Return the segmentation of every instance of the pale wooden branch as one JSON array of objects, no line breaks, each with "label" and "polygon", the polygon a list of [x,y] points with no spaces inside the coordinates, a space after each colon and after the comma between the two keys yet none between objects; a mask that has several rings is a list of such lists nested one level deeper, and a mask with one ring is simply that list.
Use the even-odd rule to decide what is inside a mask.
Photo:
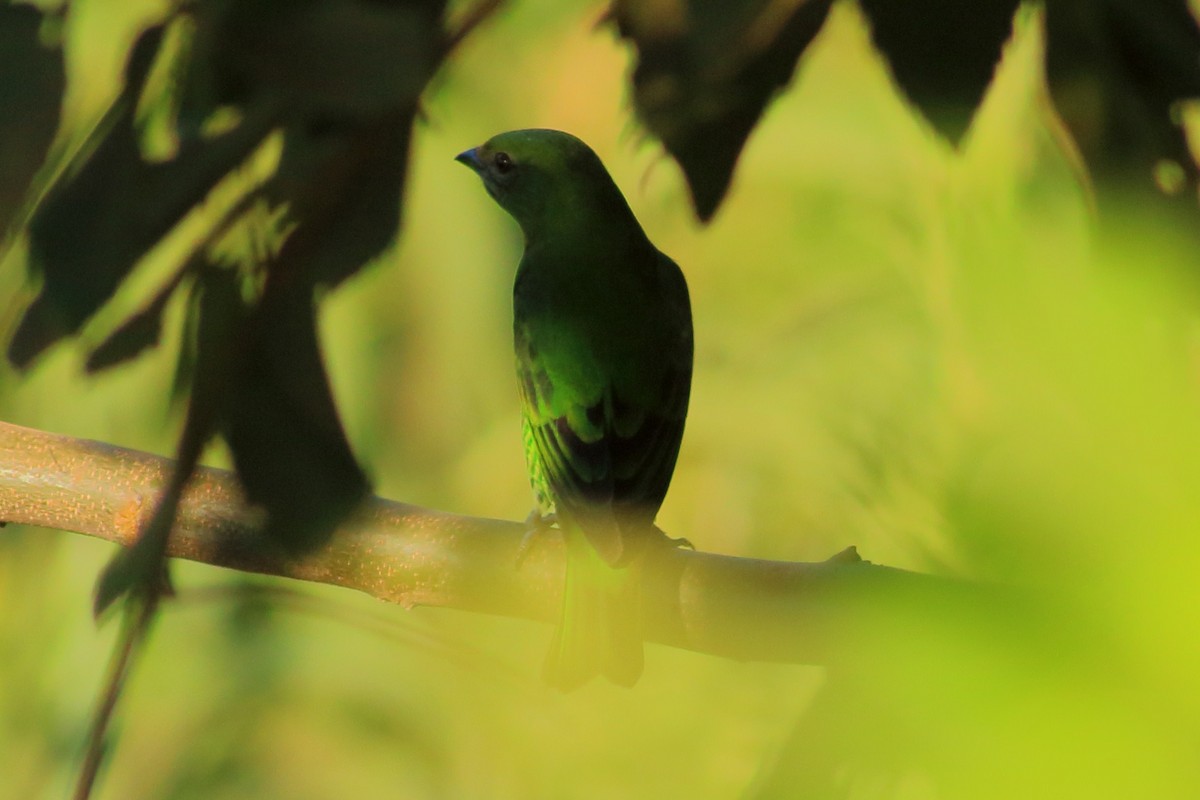
[{"label": "pale wooden branch", "polygon": [[[186,489],[168,555],[228,568],[343,586],[408,607],[425,605],[550,621],[559,613],[563,550],[553,536],[542,537],[518,569],[517,555],[526,528],[520,523],[461,516],[374,497],[335,533],[327,545],[301,560],[287,560],[256,535],[255,511],[246,506],[232,472],[201,467]],[[644,629],[648,640],[735,659],[820,664],[836,662],[840,644],[851,631],[857,640],[874,632],[894,637],[896,626],[926,620],[929,609],[962,608],[982,599],[978,587],[860,561],[852,549],[821,563],[774,562],[664,547],[646,567],[643,587]],[[0,422],[0,521],[72,531],[127,545],[132,541],[172,468],[170,459],[107,444],[44,432]]]}]

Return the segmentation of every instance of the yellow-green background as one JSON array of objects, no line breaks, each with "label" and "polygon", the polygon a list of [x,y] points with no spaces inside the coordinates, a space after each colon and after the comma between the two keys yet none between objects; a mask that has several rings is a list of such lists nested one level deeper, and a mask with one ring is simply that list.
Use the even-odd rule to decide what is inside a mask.
[{"label": "yellow-green background", "polygon": [[[1200,793],[1200,559],[1197,254],[1183,235],[1132,208],[1103,236],[1090,230],[1087,194],[1040,101],[1039,26],[1026,14],[963,153],[952,152],[897,96],[854,8],[840,3],[795,78],[750,138],[725,205],[708,228],[694,222],[679,170],[634,124],[626,101],[631,52],[602,27],[600,4],[515,1],[465,43],[432,84],[415,140],[400,244],[326,302],[321,319],[328,364],[349,435],[384,496],[467,514],[523,519],[528,510],[509,337],[510,287],[520,233],[452,156],[506,128],[545,126],[573,131],[598,150],[656,244],[682,264],[691,288],[697,336],[692,407],[678,469],[659,522],[704,550],[776,559],[819,560],[852,543],[873,562],[1017,584],[1096,635],[1087,677],[1050,651],[1034,662],[963,644],[963,682],[944,696],[972,699],[969,711],[921,704],[910,675],[867,663],[868,696],[829,691],[836,678],[815,667],[745,664],[649,645],[644,679],[631,691],[598,683],[564,696],[537,683],[548,627],[439,609],[401,610],[346,591],[295,585],[316,603],[289,600],[273,610],[206,587],[235,587],[248,578],[199,565],[177,564],[180,601],[167,605],[126,696],[98,797],[293,798],[718,798],[752,796],[945,797],[1189,797]],[[92,581],[113,547],[77,535],[9,527],[0,533],[0,798],[67,795],[115,631],[90,619]],[[178,427],[165,402],[174,356],[169,347],[91,381],[80,376],[81,350],[61,346],[25,378],[0,372],[0,416],[7,421],[168,454]],[[134,28],[156,5],[79,0],[70,30],[69,121],[85,125],[108,101]],[[911,647],[944,669],[944,643],[916,636]],[[11,265],[0,289],[14,291]]]}]

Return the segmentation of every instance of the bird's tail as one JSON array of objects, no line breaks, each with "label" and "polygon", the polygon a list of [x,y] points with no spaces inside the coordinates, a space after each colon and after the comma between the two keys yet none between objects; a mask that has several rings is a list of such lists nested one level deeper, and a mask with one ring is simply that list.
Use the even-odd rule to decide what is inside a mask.
[{"label": "bird's tail", "polygon": [[634,558],[628,566],[614,567],[604,561],[580,531],[564,526],[563,535],[567,551],[562,618],[554,635],[545,666],[545,681],[563,691],[574,689],[601,674],[618,685],[629,687],[636,683],[643,671],[643,647],[640,594],[642,558]]}]

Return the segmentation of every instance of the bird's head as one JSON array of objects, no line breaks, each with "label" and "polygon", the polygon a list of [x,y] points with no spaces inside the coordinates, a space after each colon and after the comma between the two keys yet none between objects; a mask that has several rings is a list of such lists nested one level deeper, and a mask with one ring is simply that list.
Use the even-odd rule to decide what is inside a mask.
[{"label": "bird's head", "polygon": [[561,131],[545,129],[525,129],[498,134],[482,145],[459,154],[455,160],[468,166],[480,176],[488,193],[520,224],[528,239],[534,239],[582,221],[592,224],[613,217],[623,220],[632,213],[596,154],[577,137]]}]

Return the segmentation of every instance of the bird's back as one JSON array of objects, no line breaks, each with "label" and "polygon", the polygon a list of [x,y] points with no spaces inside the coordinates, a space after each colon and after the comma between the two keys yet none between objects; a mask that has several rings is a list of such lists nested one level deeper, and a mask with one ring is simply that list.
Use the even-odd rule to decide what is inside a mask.
[{"label": "bird's back", "polygon": [[576,518],[598,551],[610,564],[623,561],[638,530],[649,529],[667,491],[682,436],[690,385],[692,354],[692,331],[686,284],[678,267],[644,238],[612,250],[599,246],[564,254],[531,248],[523,258],[514,290],[514,330],[526,432],[526,447],[532,481],[543,513],[555,512]]}]

